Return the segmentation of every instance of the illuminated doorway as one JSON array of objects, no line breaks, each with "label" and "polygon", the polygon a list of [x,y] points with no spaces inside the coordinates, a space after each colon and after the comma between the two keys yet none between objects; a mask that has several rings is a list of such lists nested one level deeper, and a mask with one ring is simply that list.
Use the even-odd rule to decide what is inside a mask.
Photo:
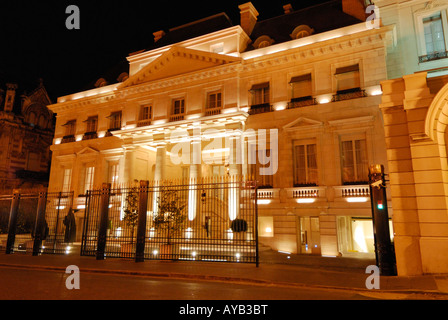
[{"label": "illuminated doorway", "polygon": [[300,236],[298,240],[299,242],[299,249],[300,247],[299,253],[306,254],[321,255],[320,231],[319,222],[319,217],[312,217],[306,216],[304,217],[299,217],[299,231]]}]

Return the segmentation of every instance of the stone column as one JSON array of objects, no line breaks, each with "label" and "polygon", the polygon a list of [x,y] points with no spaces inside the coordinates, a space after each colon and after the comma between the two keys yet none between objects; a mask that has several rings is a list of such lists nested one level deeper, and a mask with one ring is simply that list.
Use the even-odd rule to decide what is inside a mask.
[{"label": "stone column", "polygon": [[190,157],[190,168],[189,172],[190,182],[189,196],[188,209],[188,218],[191,222],[196,218],[196,214],[198,210],[199,201],[198,200],[198,194],[197,185],[201,176],[201,141],[193,141],[191,144],[192,151]]},{"label": "stone column", "polygon": [[[159,185],[161,183],[165,176],[164,171],[165,173],[166,151],[166,146],[164,145],[159,145],[158,147],[157,145],[156,160],[155,171],[154,176],[155,186]],[[156,214],[158,206],[157,201],[159,194],[157,190],[158,189],[154,189],[153,204],[153,213]]]},{"label": "stone column", "polygon": [[[125,148],[124,163],[124,171],[123,182],[129,182],[127,183],[133,182],[134,176],[134,153],[135,147],[131,146],[126,146]],[[109,172],[106,172],[106,177],[108,173]]]},{"label": "stone column", "polygon": [[236,219],[238,215],[239,201],[239,193],[240,195],[239,183],[241,180],[241,150],[241,141],[238,141],[239,137],[233,136],[229,138],[229,171],[228,173],[230,177],[231,182],[229,186],[230,188],[228,193],[229,197],[229,218],[232,220]]},{"label": "stone column", "polygon": [[166,156],[166,146],[164,145],[159,145],[158,147],[157,145],[156,162],[154,177],[154,180],[156,181],[160,180],[163,180],[165,176],[164,172],[165,170]]}]

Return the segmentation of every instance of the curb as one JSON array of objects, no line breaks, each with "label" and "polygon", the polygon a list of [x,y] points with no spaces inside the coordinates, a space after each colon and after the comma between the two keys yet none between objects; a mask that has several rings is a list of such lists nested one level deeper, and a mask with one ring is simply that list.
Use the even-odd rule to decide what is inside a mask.
[{"label": "curb", "polygon": [[[412,289],[396,290],[380,290],[382,289],[371,290],[364,288],[329,286],[315,284],[295,283],[280,281],[274,281],[259,279],[210,275],[204,275],[185,273],[134,271],[126,270],[104,269],[82,268],[82,272],[115,275],[125,275],[142,277],[171,279],[184,280],[190,280],[232,283],[237,284],[261,286],[272,286],[290,288],[310,288],[318,290],[325,290],[349,292],[354,292],[368,296],[372,296],[385,294],[398,295],[417,295],[432,296],[436,298],[443,298],[448,300],[448,293],[432,290],[416,290]],[[50,271],[61,271],[65,273],[66,269],[65,267],[35,265],[20,265],[0,263],[0,267],[17,268]]]}]

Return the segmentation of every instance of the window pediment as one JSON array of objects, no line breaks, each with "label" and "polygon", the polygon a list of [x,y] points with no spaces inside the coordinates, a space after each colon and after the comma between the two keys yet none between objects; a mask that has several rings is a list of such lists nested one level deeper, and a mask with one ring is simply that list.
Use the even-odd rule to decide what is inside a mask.
[{"label": "window pediment", "polygon": [[301,117],[292,122],[284,126],[283,125],[283,130],[287,131],[288,132],[293,132],[298,130],[309,129],[314,129],[319,128],[323,126],[323,122],[307,118]]}]

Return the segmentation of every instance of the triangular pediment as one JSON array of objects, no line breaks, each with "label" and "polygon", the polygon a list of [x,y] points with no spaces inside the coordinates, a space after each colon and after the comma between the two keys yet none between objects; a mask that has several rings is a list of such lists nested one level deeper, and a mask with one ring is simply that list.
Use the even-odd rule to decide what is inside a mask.
[{"label": "triangular pediment", "polygon": [[301,117],[283,126],[284,131],[294,131],[304,129],[311,129],[319,127],[320,127],[324,124],[322,122],[307,118]]},{"label": "triangular pediment", "polygon": [[98,154],[98,151],[90,147],[86,147],[84,148],[78,152],[77,153],[78,156],[83,155],[91,155]]},{"label": "triangular pediment", "polygon": [[152,81],[189,73],[223,65],[229,63],[240,61],[241,59],[236,57],[208,52],[179,47],[174,46],[159,57],[150,63],[135,74],[128,78],[120,87],[128,87]]}]

